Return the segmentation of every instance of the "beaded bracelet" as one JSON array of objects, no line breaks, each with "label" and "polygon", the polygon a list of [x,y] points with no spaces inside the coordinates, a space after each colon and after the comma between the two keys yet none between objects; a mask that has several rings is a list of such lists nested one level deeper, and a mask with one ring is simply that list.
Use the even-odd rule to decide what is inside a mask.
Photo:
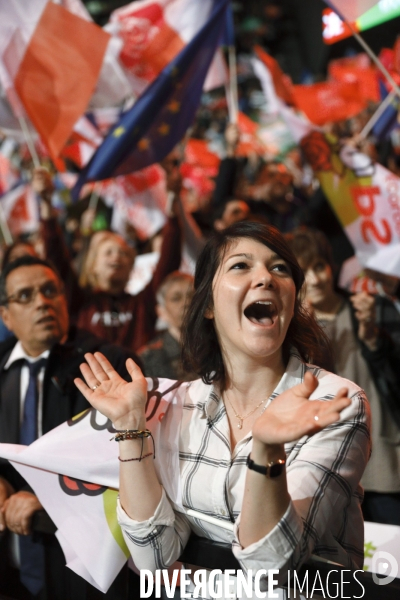
[{"label": "beaded bracelet", "polygon": [[154,439],[150,430],[147,429],[143,430],[129,430],[117,431],[117,435],[109,440],[114,440],[118,442],[121,441],[133,439],[141,439],[141,451],[139,459],[128,459],[131,460],[142,460],[143,456],[144,439],[150,437],[152,438],[153,451],[152,453],[155,460],[155,448]]},{"label": "beaded bracelet", "polygon": [[138,458],[121,459],[119,456],[118,459],[121,462],[140,461],[148,457],[153,455],[153,452],[149,452],[151,453],[148,453],[143,456],[137,457]]},{"label": "beaded bracelet", "polygon": [[114,440],[118,442],[131,439],[141,439],[149,437],[152,437],[150,430],[146,429],[144,430],[125,430],[117,431],[117,435],[110,439],[110,441]]}]

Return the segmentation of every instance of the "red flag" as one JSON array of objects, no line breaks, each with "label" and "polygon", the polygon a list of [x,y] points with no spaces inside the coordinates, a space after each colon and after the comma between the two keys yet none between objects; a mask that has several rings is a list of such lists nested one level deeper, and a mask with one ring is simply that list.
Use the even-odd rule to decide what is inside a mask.
[{"label": "red flag", "polygon": [[104,138],[103,137],[95,126],[91,123],[87,117],[82,116],[75,124],[71,135],[67,143],[60,153],[63,158],[68,158],[74,162],[78,167],[82,168],[87,164],[97,148],[102,142]]},{"label": "red flag", "polygon": [[71,160],[74,164],[81,168],[82,168],[87,164],[94,153],[96,148],[92,145],[86,142],[80,141],[76,141],[71,143],[64,147],[61,154],[62,158],[67,158]]},{"label": "red flag", "polygon": [[[337,13],[329,8],[325,8],[322,13],[323,31],[323,39],[326,44],[331,44],[351,36],[352,34],[352,30],[348,23],[344,22]],[[350,20],[350,25],[357,31],[359,30],[355,21]]]},{"label": "red flag", "polygon": [[237,155],[242,156],[247,156],[252,153],[256,153],[263,156],[266,153],[267,149],[261,140],[257,136],[259,125],[242,112],[238,112],[238,123],[237,123],[240,133],[240,139],[236,151]]},{"label": "red flag", "polygon": [[210,196],[215,187],[215,181],[214,179],[217,175],[220,162],[220,157],[211,151],[206,140],[202,140],[190,138],[185,146],[185,157],[184,161],[181,165],[180,170],[183,178],[184,198],[186,206],[189,210],[198,209],[200,201]]},{"label": "red flag", "polygon": [[297,107],[305,113],[309,120],[317,125],[322,125],[328,122],[334,122],[347,119],[360,113],[366,106],[366,101],[361,97],[359,89],[359,83],[356,81],[349,83],[337,81],[329,81],[331,82],[318,83],[310,85],[297,85],[293,86],[293,92]]},{"label": "red flag", "polygon": [[290,79],[281,69],[277,61],[269,55],[259,46],[255,46],[254,50],[256,55],[264,64],[269,70],[273,80],[276,94],[289,105],[293,105],[295,102],[293,95],[293,86]]},{"label": "red flag", "polygon": [[394,55],[393,59],[393,63],[394,69],[396,72],[400,74],[400,37],[398,37],[394,45],[393,50]]},{"label": "red flag", "polygon": [[4,154],[0,152],[0,195],[5,193],[8,190],[16,183],[18,176],[17,172],[8,158]]},{"label": "red flag", "polygon": [[[382,48],[379,54],[379,59],[384,66],[389,72],[396,83],[400,86],[400,71],[398,70],[399,60],[399,47],[397,42],[393,49],[387,48]],[[391,86],[379,71],[379,78],[385,85],[390,91]]]},{"label": "red flag", "polygon": [[34,192],[31,187],[25,184],[21,184],[4,195],[1,199],[3,213],[10,231],[15,239],[22,233],[32,232],[38,229],[39,223],[37,204],[35,200]]},{"label": "red flag", "polygon": [[64,145],[77,119],[83,114],[95,87],[109,39],[109,35],[96,25],[80,18],[52,2],[48,2],[34,30],[15,76],[15,88],[31,120],[53,156],[57,156]]},{"label": "red flag", "polygon": [[209,149],[207,141],[198,139],[190,138],[185,147],[185,162],[191,164],[196,164],[206,169],[210,169],[213,173],[213,175],[216,175],[220,162],[220,157]]},{"label": "red flag", "polygon": [[359,93],[363,99],[378,102],[380,101],[379,87],[377,70],[371,66],[370,60],[366,54],[359,54],[355,56],[343,58],[331,61],[328,67],[328,71],[330,78],[345,83],[351,84],[358,81],[359,87]]}]

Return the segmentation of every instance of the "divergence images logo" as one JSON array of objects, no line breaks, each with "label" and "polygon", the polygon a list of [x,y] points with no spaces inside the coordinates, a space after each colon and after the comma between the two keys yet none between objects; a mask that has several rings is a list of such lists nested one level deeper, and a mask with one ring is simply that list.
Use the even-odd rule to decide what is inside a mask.
[{"label": "divergence images logo", "polygon": [[[399,569],[398,564],[394,556],[387,552],[383,551],[378,551],[373,555],[371,568],[373,581],[378,585],[386,585],[392,582],[396,577],[398,573]],[[380,575],[386,575],[383,577],[378,577],[377,573]]]}]

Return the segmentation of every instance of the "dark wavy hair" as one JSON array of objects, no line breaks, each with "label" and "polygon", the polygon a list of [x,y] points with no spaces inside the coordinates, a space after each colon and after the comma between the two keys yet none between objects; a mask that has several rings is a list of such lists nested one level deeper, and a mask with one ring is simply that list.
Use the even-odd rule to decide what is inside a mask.
[{"label": "dark wavy hair", "polygon": [[215,232],[207,243],[197,261],[194,284],[195,292],[184,321],[182,336],[182,360],[185,370],[194,372],[200,376],[205,383],[225,382],[225,369],[222,355],[214,325],[214,321],[205,317],[206,310],[213,307],[213,279],[229,246],[240,239],[251,239],[266,246],[287,262],[296,288],[296,297],[293,316],[283,344],[283,358],[286,364],[289,358],[290,348],[295,347],[304,361],[316,364],[324,364],[330,347],[329,341],[314,317],[304,310],[299,295],[304,282],[304,276],[295,256],[281,233],[274,227],[256,222],[239,222],[220,232]]}]

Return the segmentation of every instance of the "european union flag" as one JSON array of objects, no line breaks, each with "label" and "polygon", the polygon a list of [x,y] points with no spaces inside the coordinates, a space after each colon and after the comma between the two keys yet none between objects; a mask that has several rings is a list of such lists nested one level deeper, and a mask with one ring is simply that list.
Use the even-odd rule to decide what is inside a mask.
[{"label": "european union flag", "polygon": [[201,97],[204,81],[225,27],[225,15],[229,0],[214,0],[214,6],[209,19],[193,39],[160,74],[137,100],[133,107],[123,114],[119,122],[115,125],[88,164],[82,171],[73,192],[73,196],[77,197],[82,186],[87,181],[96,181],[130,173],[162,160],[184,136],[193,119]]}]

